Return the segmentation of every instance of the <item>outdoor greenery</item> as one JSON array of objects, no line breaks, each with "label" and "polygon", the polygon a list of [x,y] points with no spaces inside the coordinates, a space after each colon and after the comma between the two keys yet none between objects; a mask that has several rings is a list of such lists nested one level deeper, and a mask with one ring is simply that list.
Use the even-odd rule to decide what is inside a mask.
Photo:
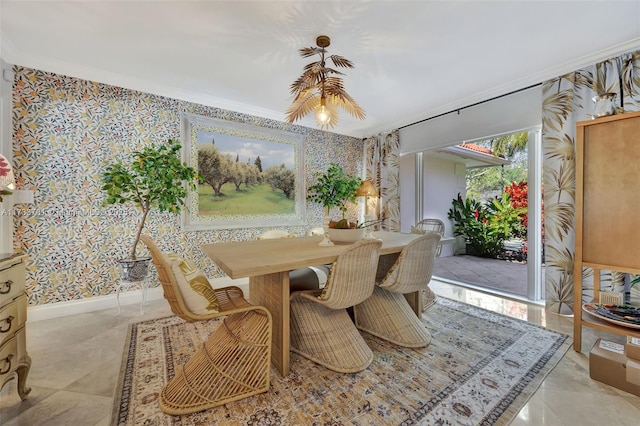
[{"label": "outdoor greenery", "polygon": [[464,237],[467,245],[467,254],[495,258],[501,253],[503,241],[516,236],[521,226],[521,215],[526,212],[526,208],[515,208],[508,193],[504,192],[501,196],[483,204],[471,198],[463,199],[459,193],[457,198],[452,200],[452,206],[447,215],[454,223],[454,235]]},{"label": "outdoor greenery", "polygon": [[360,177],[356,176],[347,175],[339,164],[331,163],[327,171],[323,174],[318,173],[316,183],[307,188],[308,193],[307,200],[322,204],[325,208],[328,215],[331,208],[337,207],[342,212],[342,224],[346,222],[345,215],[347,208],[347,203],[355,203],[356,199],[356,191],[362,182]]},{"label": "outdoor greenery", "polygon": [[466,177],[467,183],[467,196],[479,200],[488,200],[502,193],[504,187],[512,182],[519,182],[527,180],[527,153],[528,133],[523,132],[483,141],[473,142],[482,147],[491,149],[494,155],[500,156],[511,161],[511,164],[500,167],[491,167],[468,169]]},{"label": "outdoor greenery", "polygon": [[467,253],[481,256],[506,258],[503,242],[510,239],[519,239],[525,242],[524,250],[520,257],[526,259],[528,192],[527,175],[528,161],[527,157],[528,133],[522,132],[473,143],[492,150],[493,154],[511,161],[511,164],[499,167],[486,167],[467,170],[467,199],[463,201],[458,194],[458,199],[454,199],[448,217],[454,221],[454,233],[465,237],[467,244]]},{"label": "outdoor greenery", "polygon": [[181,162],[180,154],[181,142],[174,140],[170,140],[165,144],[160,144],[156,146],[146,146],[140,151],[133,152],[131,161],[126,163],[121,160],[107,166],[102,176],[102,189],[106,194],[104,205],[132,203],[141,210],[141,215],[137,228],[133,244],[130,250],[130,259],[136,260],[136,250],[147,216],[153,207],[162,212],[178,212],[184,205],[189,189],[195,189],[197,180],[197,172],[192,168]]}]

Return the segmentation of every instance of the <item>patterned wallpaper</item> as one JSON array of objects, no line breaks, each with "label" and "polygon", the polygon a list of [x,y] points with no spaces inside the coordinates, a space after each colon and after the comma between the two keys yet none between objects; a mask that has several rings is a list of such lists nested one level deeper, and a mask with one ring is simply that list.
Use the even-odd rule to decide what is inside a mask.
[{"label": "patterned wallpaper", "polygon": [[[28,255],[26,287],[30,306],[88,298],[113,293],[119,274],[117,259],[125,257],[139,216],[133,207],[102,207],[104,196],[100,188],[100,177],[106,164],[146,145],[180,138],[180,116],[185,112],[287,131],[305,135],[305,187],[317,172],[323,172],[332,161],[341,164],[347,172],[362,175],[364,142],[359,139],[179,100],[17,66],[13,90],[14,164],[18,189],[34,190],[34,204],[17,204],[12,212],[14,216],[14,247]],[[200,251],[200,244],[213,242],[255,239],[265,228],[225,229],[183,232],[180,215],[152,213],[144,229],[156,239],[162,250],[186,254],[211,278],[224,276],[223,272]],[[288,231],[301,235],[323,223],[321,205],[307,203],[306,226],[288,227]],[[158,286],[152,267],[152,286]]]}]

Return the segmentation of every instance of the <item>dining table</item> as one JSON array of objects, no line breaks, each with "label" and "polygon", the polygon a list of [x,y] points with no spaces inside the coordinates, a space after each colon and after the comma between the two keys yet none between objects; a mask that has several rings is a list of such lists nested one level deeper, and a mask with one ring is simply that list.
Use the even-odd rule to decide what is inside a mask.
[{"label": "dining table", "polygon": [[[249,277],[249,293],[248,298],[250,303],[266,307],[272,315],[273,328],[272,337],[272,363],[283,377],[288,375],[290,370],[290,297],[289,272],[296,269],[317,265],[332,264],[350,244],[335,244],[331,246],[321,246],[322,236],[306,236],[304,237],[222,242],[205,244],[201,246],[203,252],[223,271],[232,279]],[[377,273],[377,279],[381,279],[395,262],[401,251],[407,244],[422,235],[385,231],[373,231],[373,237],[382,240]],[[419,292],[405,295],[416,315],[420,316],[422,312],[422,298]]]}]

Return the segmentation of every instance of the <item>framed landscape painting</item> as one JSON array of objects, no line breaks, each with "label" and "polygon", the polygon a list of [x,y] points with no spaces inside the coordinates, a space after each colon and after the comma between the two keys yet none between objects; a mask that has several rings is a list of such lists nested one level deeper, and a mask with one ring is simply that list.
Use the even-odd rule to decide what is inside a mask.
[{"label": "framed landscape painting", "polygon": [[284,131],[190,114],[183,114],[183,141],[185,161],[197,170],[202,178],[195,191],[191,191],[187,201],[188,210],[184,213],[185,228],[190,230],[303,225],[305,205],[304,193],[303,148],[304,136]]}]

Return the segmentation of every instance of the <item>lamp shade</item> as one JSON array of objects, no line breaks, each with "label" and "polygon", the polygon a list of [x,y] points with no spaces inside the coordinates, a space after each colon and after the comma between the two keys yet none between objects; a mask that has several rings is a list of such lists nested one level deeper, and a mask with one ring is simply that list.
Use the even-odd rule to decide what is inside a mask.
[{"label": "lamp shade", "polygon": [[356,196],[371,197],[376,197],[378,196],[378,192],[375,187],[371,180],[364,180],[361,185],[356,191]]}]

